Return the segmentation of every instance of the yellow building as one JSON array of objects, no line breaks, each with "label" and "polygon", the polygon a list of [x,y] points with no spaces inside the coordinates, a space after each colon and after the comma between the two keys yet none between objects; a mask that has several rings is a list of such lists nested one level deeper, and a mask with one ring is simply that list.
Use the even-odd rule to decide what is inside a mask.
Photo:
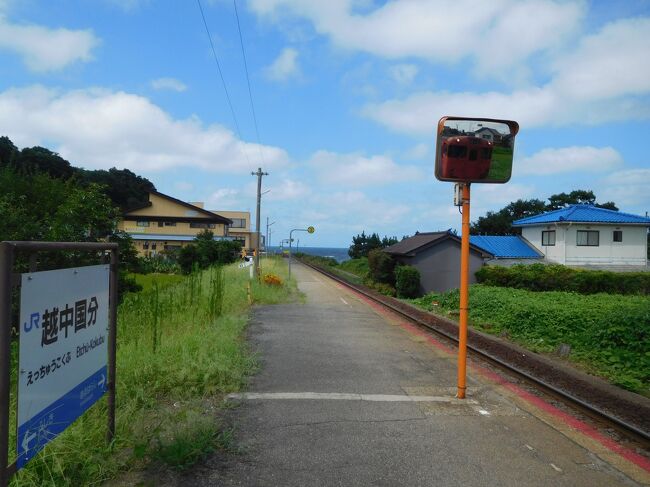
[{"label": "yellow building", "polygon": [[245,212],[226,212],[238,215],[237,219],[244,220],[243,228],[241,220],[235,223],[239,226],[230,233],[230,228],[235,222],[228,217],[203,209],[203,203],[188,203],[152,190],[149,194],[149,202],[140,206],[126,211],[118,223],[118,230],[128,233],[133,239],[139,255],[150,257],[165,251],[171,251],[192,242],[197,234],[206,229],[213,232],[216,240],[241,240],[245,246],[250,245],[250,215]]},{"label": "yellow building", "polygon": [[229,219],[233,222],[228,227],[228,236],[242,243],[242,248],[252,253],[256,235],[250,230],[251,221],[250,216],[250,212],[240,211],[231,211],[211,210],[212,212]]}]

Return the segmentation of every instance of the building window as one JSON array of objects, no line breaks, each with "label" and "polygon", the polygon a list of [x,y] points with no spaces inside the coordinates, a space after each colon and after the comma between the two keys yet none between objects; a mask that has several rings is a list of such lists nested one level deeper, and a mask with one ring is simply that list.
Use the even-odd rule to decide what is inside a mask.
[{"label": "building window", "polygon": [[214,229],[217,226],[213,223],[199,223],[191,222],[190,224],[190,228]]},{"label": "building window", "polygon": [[232,224],[228,227],[233,228],[246,228],[246,219],[236,218],[232,218]]},{"label": "building window", "polygon": [[136,221],[136,226],[143,227],[149,227],[150,223],[149,221],[145,220],[141,221]]},{"label": "building window", "polygon": [[622,231],[620,230],[614,230],[613,233],[613,241],[616,242],[622,242]]},{"label": "building window", "polygon": [[142,246],[144,250],[150,249],[149,248],[149,243],[150,242],[147,241],[143,242]]},{"label": "building window", "polygon": [[577,230],[577,246],[599,246],[599,231],[595,231]]},{"label": "building window", "polygon": [[176,222],[164,222],[164,226],[166,227],[168,226],[172,227],[176,226]]},{"label": "building window", "polygon": [[542,246],[555,246],[556,238],[556,234],[555,230],[551,230],[553,231],[542,231]]},{"label": "building window", "polygon": [[158,223],[158,227],[162,227],[164,226],[164,222],[159,221]]}]

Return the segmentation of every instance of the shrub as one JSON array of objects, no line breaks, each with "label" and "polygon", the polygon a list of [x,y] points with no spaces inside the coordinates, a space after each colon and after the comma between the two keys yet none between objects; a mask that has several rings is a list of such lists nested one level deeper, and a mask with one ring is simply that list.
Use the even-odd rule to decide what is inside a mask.
[{"label": "shrub", "polygon": [[367,287],[385,295],[395,297],[396,295],[396,291],[394,287],[388,284],[376,282],[369,279],[365,279],[364,283]]},{"label": "shrub", "polygon": [[414,298],[419,295],[420,285],[420,272],[415,267],[409,266],[399,266],[395,268],[396,286],[397,296],[403,298]]},{"label": "shrub", "polygon": [[475,273],[479,283],[493,286],[519,288],[534,291],[569,291],[584,294],[606,293],[615,294],[637,294],[646,295],[650,293],[650,273],[646,272],[628,273],[620,273],[608,271],[598,271],[579,269],[573,269],[560,264],[546,265],[537,263],[530,265],[516,265],[509,268],[498,266],[485,266]]},{"label": "shrub", "polygon": [[380,249],[374,249],[369,252],[368,257],[369,274],[370,279],[378,283],[383,283],[388,284],[393,287],[395,283],[395,273],[394,275],[395,262],[393,258],[388,254]]},{"label": "shrub", "polygon": [[280,287],[283,285],[282,279],[278,276],[273,274],[267,274],[263,276],[263,282],[268,285]]}]

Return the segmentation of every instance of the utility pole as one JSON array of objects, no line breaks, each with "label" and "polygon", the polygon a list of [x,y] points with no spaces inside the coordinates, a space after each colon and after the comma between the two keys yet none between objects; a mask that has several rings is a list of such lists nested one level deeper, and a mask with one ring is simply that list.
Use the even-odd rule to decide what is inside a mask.
[{"label": "utility pole", "polygon": [[268,250],[270,247],[270,226],[271,226],[276,223],[275,221],[271,223],[269,223],[269,217],[267,217],[266,222],[266,234],[265,249],[267,252],[267,258],[268,256]]},{"label": "utility pole", "polygon": [[257,203],[256,226],[256,232],[255,259],[254,266],[255,264],[255,270],[258,277],[260,276],[260,268],[259,264],[260,250],[260,219],[261,193],[262,177],[268,175],[268,173],[262,172],[262,168],[258,168],[257,172],[251,172],[251,175],[257,176],[258,180],[257,189]]}]

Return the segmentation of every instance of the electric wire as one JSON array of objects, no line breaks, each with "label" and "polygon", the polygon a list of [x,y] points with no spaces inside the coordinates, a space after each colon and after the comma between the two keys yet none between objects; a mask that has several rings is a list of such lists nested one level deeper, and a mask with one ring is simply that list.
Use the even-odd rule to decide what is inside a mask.
[{"label": "electric wire", "polygon": [[243,60],[250,102],[252,114],[259,150],[263,165],[265,164],[260,135],[259,134],[258,124],[254,105],[247,61],[243,40],[242,32],[240,22],[236,0],[233,0],[233,2],[238,29]]},{"label": "electric wire", "polygon": [[226,97],[231,113],[239,140],[239,146],[249,165],[252,164],[244,148],[244,143],[239,125],[232,102],[218,58],[204,12],[201,2],[201,0],[197,0],[197,1],[203,22],[209,41],[213,55]]}]

